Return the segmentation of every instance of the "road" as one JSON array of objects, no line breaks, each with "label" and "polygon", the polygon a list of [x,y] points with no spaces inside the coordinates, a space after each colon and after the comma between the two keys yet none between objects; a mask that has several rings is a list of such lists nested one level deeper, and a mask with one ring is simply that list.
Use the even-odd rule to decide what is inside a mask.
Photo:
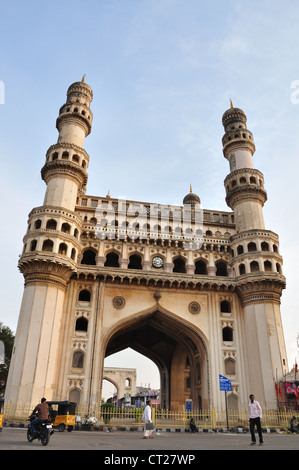
[{"label": "road", "polygon": [[26,429],[16,428],[4,428],[0,435],[0,451],[9,450],[91,450],[102,451],[103,456],[119,455],[123,452],[132,451],[133,456],[135,451],[148,451],[149,455],[165,450],[177,454],[183,451],[189,451],[193,452],[206,450],[210,451],[217,450],[246,450],[252,452],[267,450],[299,450],[299,435],[272,433],[264,433],[264,446],[250,446],[250,434],[230,433],[206,433],[201,432],[195,434],[185,433],[159,432],[154,434],[154,439],[143,439],[143,433],[136,431],[117,431],[113,432],[97,431],[74,431],[70,433],[66,432],[61,433],[57,431],[51,436],[49,446],[43,447],[37,439],[31,443],[26,442]]}]

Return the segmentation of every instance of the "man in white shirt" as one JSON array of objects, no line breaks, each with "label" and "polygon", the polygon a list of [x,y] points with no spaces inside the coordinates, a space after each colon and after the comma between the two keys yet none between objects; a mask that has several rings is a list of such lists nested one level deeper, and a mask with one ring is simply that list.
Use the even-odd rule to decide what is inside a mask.
[{"label": "man in white shirt", "polygon": [[147,430],[146,428],[146,424],[148,423],[152,423],[151,418],[151,401],[149,401],[146,406],[144,412],[142,416],[142,420],[145,421],[144,434],[144,438],[152,438],[152,430]]},{"label": "man in white shirt", "polygon": [[262,410],[260,405],[258,401],[254,400],[254,395],[251,394],[249,397],[250,399],[248,406],[249,414],[250,427],[251,437],[251,445],[255,445],[256,441],[254,429],[256,424],[259,437],[259,444],[263,446],[263,438],[262,434],[261,425]]}]

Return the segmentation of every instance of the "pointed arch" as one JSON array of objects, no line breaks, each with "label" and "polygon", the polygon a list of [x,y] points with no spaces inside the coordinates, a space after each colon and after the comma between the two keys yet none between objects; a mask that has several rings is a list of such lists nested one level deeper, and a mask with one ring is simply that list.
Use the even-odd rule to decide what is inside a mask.
[{"label": "pointed arch", "polygon": [[[209,377],[207,340],[198,327],[175,314],[165,309],[160,304],[156,304],[150,309],[135,313],[119,321],[107,331],[102,343],[102,358],[106,357],[129,347],[152,360],[159,368],[161,383],[161,406],[173,409],[179,409],[185,402],[186,392],[192,396],[195,409],[201,406],[208,407],[210,402]],[[190,364],[190,389],[184,388],[187,380],[181,380],[185,372],[185,366],[187,358]],[[199,369],[201,373],[197,374]]]}]

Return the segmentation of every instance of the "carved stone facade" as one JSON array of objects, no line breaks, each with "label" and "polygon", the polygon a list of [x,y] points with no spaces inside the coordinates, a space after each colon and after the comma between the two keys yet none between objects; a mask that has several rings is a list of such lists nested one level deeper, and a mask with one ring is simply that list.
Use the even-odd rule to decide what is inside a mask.
[{"label": "carved stone facade", "polygon": [[136,396],[136,378],[137,376],[136,369],[128,368],[104,367],[103,376],[103,380],[107,380],[112,383],[115,387],[117,391],[117,398],[120,399],[125,397],[126,395],[132,397]]},{"label": "carved stone facade", "polygon": [[254,144],[252,135],[246,126],[246,116],[242,110],[232,107],[223,114],[223,152],[230,165],[230,173],[224,181],[228,211],[202,209],[199,197],[191,191],[184,197],[182,206],[163,205],[132,201],[121,201],[110,196],[102,197],[86,195],[89,157],[83,147],[85,137],[91,132],[92,114],[89,108],[93,90],[82,80],[69,87],[65,104],[61,107],[57,121],[58,142],[49,148],[41,174],[47,186],[44,204],[30,211],[19,267],[26,282],[6,391],[6,400],[34,404],[44,395],[49,400],[62,400],[74,397],[82,404],[92,406],[100,402],[105,357],[130,347],[154,361],[159,368],[161,380],[161,407],[181,409],[187,399],[192,399],[194,408],[225,408],[224,395],[219,389],[219,374],[227,376],[232,382],[232,391],[227,398],[232,407],[246,407],[249,393],[254,393],[266,408],[276,408],[275,380],[288,368],[280,312],[280,297],[285,286],[278,235],[265,229],[262,208],[267,198],[263,175],[253,167]]}]

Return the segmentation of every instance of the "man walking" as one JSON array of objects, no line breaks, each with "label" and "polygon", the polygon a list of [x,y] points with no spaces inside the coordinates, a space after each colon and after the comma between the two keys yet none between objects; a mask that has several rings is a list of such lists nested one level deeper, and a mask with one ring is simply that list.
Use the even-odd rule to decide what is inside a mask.
[{"label": "man walking", "polygon": [[[153,438],[152,434],[152,430],[153,426],[152,427],[151,412],[151,400],[149,400],[142,416],[142,420],[145,421],[144,434],[144,439],[149,438]],[[148,428],[151,426],[151,429]]]},{"label": "man walking", "polygon": [[250,430],[251,434],[251,445],[255,445],[256,443],[255,432],[255,425],[256,425],[259,437],[259,445],[263,445],[263,438],[262,434],[261,425],[262,410],[260,405],[258,401],[254,400],[254,396],[252,393],[249,397],[250,399],[248,407],[249,411]]}]

